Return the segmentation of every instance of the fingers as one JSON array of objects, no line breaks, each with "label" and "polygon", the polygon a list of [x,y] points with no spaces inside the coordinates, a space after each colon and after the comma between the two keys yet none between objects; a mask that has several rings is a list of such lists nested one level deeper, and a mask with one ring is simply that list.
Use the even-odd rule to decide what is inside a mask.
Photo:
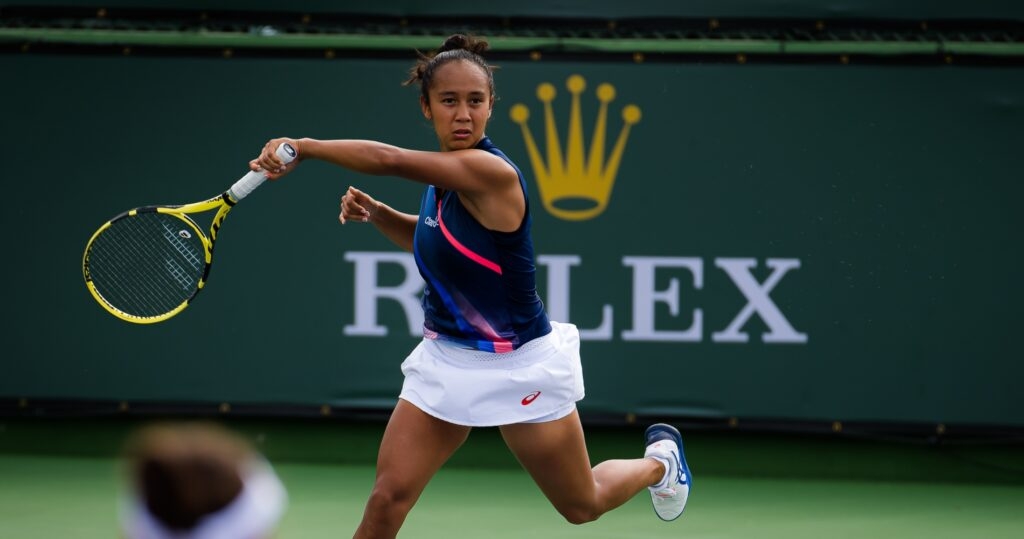
[{"label": "fingers", "polygon": [[273,140],[265,144],[265,145],[261,151],[260,155],[257,159],[258,165],[264,170],[269,172],[277,170],[281,164],[275,155],[276,147],[275,141]]},{"label": "fingers", "polygon": [[370,215],[365,205],[365,195],[358,191],[354,192],[351,188],[341,198],[339,219],[343,225],[349,220],[364,222],[368,222]]},{"label": "fingers", "polygon": [[353,213],[351,208],[353,204],[350,195],[346,192],[340,199],[340,206],[339,220],[342,224],[346,224],[347,220],[352,219]]},{"label": "fingers", "polygon": [[268,179],[275,180],[288,173],[297,164],[298,160],[294,161],[290,164],[283,163],[276,153],[280,145],[286,143],[290,144],[298,152],[298,144],[295,140],[287,138],[276,138],[267,142],[264,146],[259,156],[249,164],[252,170],[262,170],[266,172]]},{"label": "fingers", "polygon": [[373,207],[377,204],[373,199],[361,191],[353,187],[349,187],[345,194],[341,197],[339,206],[340,210],[339,217],[339,221],[343,224],[350,220],[361,222],[369,222],[371,215],[369,208]]}]

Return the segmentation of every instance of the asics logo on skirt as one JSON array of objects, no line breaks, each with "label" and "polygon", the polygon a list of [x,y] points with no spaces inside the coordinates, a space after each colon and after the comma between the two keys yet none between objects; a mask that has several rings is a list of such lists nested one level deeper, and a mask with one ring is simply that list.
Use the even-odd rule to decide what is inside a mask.
[{"label": "asics logo on skirt", "polygon": [[538,390],[527,395],[522,399],[521,404],[524,406],[530,405],[533,402],[540,396],[541,392]]}]

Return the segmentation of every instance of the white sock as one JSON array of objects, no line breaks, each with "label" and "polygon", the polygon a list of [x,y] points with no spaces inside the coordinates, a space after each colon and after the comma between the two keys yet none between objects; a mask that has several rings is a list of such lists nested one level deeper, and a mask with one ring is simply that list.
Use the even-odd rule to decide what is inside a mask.
[{"label": "white sock", "polygon": [[655,460],[661,463],[664,467],[665,471],[663,477],[659,482],[655,484],[650,486],[649,488],[657,490],[658,489],[663,488],[668,485],[669,477],[670,465],[668,460],[659,456],[653,455],[647,455],[646,458],[650,458]]}]

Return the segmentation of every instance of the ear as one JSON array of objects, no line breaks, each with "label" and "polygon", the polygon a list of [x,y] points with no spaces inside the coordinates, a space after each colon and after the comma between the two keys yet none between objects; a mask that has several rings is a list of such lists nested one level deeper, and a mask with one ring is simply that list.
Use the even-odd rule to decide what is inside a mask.
[{"label": "ear", "polygon": [[420,100],[421,109],[424,115],[427,120],[432,120],[432,116],[429,104],[426,98],[421,95]]}]

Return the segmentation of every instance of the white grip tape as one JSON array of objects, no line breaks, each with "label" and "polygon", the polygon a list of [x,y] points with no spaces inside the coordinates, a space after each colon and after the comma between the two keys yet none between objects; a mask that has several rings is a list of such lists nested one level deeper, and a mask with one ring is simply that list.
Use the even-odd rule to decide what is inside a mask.
[{"label": "white grip tape", "polygon": [[[259,171],[251,171],[236,182],[229,190],[230,195],[236,202],[241,200],[247,196],[264,182],[267,178],[265,171],[261,170]],[[280,145],[276,151],[276,155],[286,164],[292,162],[296,156],[296,152],[293,147],[286,143]]]}]

